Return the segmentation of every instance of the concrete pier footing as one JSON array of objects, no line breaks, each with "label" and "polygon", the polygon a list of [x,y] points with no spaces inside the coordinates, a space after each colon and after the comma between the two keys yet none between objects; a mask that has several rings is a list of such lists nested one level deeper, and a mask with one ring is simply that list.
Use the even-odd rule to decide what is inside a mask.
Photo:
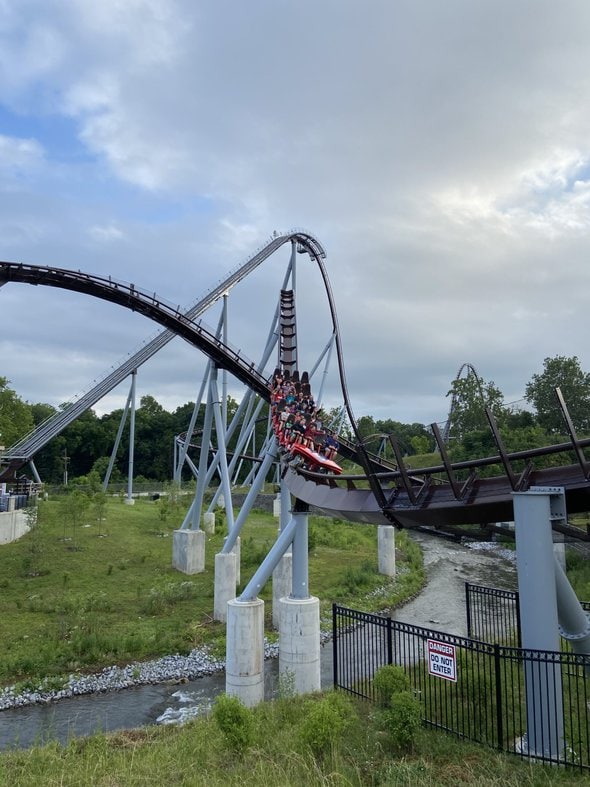
[{"label": "concrete pier footing", "polygon": [[320,691],[321,687],[320,656],[320,608],[319,599],[315,597],[304,599],[283,598],[280,603],[279,650],[279,672],[283,679],[293,681],[293,689],[297,695]]},{"label": "concrete pier footing", "polygon": [[203,530],[208,534],[215,534],[215,512],[205,512],[203,515]]},{"label": "concrete pier footing", "polygon": [[205,567],[205,533],[201,530],[196,530],[180,529],[173,532],[173,551],[172,564],[174,568],[184,573],[189,575],[203,572]]},{"label": "concrete pier footing", "polygon": [[264,700],[264,602],[258,598],[248,602],[241,602],[236,599],[229,600],[227,607],[226,683],[226,694],[238,697],[247,707],[253,707]]},{"label": "concrete pier footing", "polygon": [[281,514],[281,497],[279,493],[276,498],[273,501],[273,517],[279,519]]},{"label": "concrete pier footing", "polygon": [[240,584],[241,580],[241,568],[240,564],[241,556],[241,537],[238,536],[234,545],[232,552],[235,556],[235,577],[236,587]]},{"label": "concrete pier footing", "polygon": [[281,599],[290,595],[292,584],[292,552],[287,552],[280,560],[272,575],[272,619],[273,627],[278,630],[280,625],[280,605]]},{"label": "concrete pier footing", "polygon": [[228,602],[236,597],[236,555],[232,552],[226,554],[220,553],[215,555],[214,598],[214,605],[213,616],[214,620],[225,622],[227,619]]},{"label": "concrete pier footing", "polygon": [[396,575],[395,538],[395,530],[394,526],[388,525],[380,525],[378,528],[378,570],[380,574],[391,577]]}]

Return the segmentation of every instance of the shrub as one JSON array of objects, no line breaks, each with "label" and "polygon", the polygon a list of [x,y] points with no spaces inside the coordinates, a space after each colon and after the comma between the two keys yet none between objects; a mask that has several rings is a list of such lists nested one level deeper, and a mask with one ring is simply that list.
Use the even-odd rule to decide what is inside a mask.
[{"label": "shrub", "polygon": [[311,749],[315,755],[325,754],[336,742],[340,740],[351,722],[352,710],[350,700],[342,694],[331,692],[320,699],[312,701],[299,730],[299,735],[303,744]]},{"label": "shrub", "polygon": [[240,755],[252,744],[254,736],[254,728],[252,711],[244,706],[242,702],[236,697],[222,694],[216,698],[213,708],[213,716],[229,748]]},{"label": "shrub", "polygon": [[408,750],[414,745],[418,733],[421,727],[421,712],[420,703],[410,691],[403,691],[392,695],[389,708],[381,713],[381,724],[388,735],[391,746],[397,750]]},{"label": "shrub", "polygon": [[374,675],[373,684],[375,689],[377,704],[382,708],[391,708],[393,696],[402,692],[408,692],[410,688],[410,684],[409,679],[402,667],[394,665],[388,665],[379,669]]}]

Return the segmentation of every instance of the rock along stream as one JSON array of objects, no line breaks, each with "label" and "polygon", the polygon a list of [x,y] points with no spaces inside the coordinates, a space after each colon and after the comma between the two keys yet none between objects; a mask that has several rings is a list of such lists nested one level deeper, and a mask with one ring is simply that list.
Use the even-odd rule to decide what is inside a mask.
[{"label": "rock along stream", "polygon": [[[172,682],[141,686],[103,693],[88,694],[58,701],[10,709],[0,712],[0,750],[23,748],[53,740],[65,743],[72,738],[100,732],[141,727],[145,725],[179,723],[208,711],[216,695],[225,690],[225,676],[222,671],[184,683]],[[490,544],[473,544],[468,547],[416,532],[413,537],[422,545],[427,576],[427,585],[419,596],[394,612],[394,619],[462,636],[466,634],[464,581],[508,589],[517,587],[514,554]],[[278,659],[268,659],[265,664],[265,694],[269,698],[276,694],[278,682]],[[321,675],[322,688],[332,686],[332,649],[330,643],[322,646]]]}]

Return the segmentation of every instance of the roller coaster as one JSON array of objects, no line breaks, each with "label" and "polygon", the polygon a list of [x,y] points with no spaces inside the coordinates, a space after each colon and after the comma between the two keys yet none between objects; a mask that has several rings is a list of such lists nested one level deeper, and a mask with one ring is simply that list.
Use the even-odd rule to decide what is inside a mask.
[{"label": "roller coaster", "polygon": [[[339,456],[356,464],[360,472],[336,475],[310,470],[293,461],[292,453],[280,449],[281,476],[294,498],[336,517],[360,523],[392,524],[402,527],[440,527],[497,522],[512,519],[512,493],[536,487],[564,487],[569,513],[590,511],[589,479],[590,465],[583,454],[590,440],[578,438],[563,397],[557,390],[557,400],[570,438],[567,442],[508,454],[491,411],[485,411],[497,451],[496,455],[460,462],[451,462],[444,437],[435,423],[432,427],[441,458],[441,464],[419,469],[409,467],[394,436],[388,436],[397,463],[393,464],[370,452],[359,433],[349,398],[336,308],[325,264],[326,253],[317,239],[305,230],[295,230],[282,234],[275,233],[270,241],[243,265],[235,270],[186,312],[156,295],[129,284],[75,270],[0,261],[0,286],[19,283],[60,288],[102,299],[139,313],[162,326],[165,330],[72,406],[56,416],[0,456],[0,480],[9,478],[55,435],[177,335],[206,354],[216,369],[225,369],[268,403],[276,361],[268,371],[268,359],[258,364],[220,338],[219,333],[205,325],[199,318],[209,307],[286,243],[318,267],[326,295],[336,353],[340,387],[354,438],[340,441]],[[291,373],[298,371],[297,340],[294,300],[285,289],[280,312],[280,368]],[[535,467],[535,460],[559,454],[560,464],[552,467]],[[499,469],[495,476],[482,475],[492,465]],[[578,538],[585,534],[576,529]]]}]

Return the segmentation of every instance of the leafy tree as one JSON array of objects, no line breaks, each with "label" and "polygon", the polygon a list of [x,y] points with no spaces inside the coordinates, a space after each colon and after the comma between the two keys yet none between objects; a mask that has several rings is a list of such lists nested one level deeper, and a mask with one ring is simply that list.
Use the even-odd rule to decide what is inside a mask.
[{"label": "leafy tree", "polygon": [[542,373],[533,375],[525,390],[525,397],[535,408],[539,425],[552,434],[564,432],[564,423],[555,394],[555,387],[560,388],[568,407],[575,428],[584,433],[590,432],[590,374],[583,372],[578,357],[555,356],[544,360],[544,368]]},{"label": "leafy tree", "polygon": [[486,382],[474,374],[454,380],[447,396],[453,396],[453,407],[451,413],[450,438],[463,439],[467,434],[487,428],[487,421],[484,408],[488,407],[499,422],[503,422],[509,413],[503,404],[503,394],[493,381]]},{"label": "leafy tree", "polygon": [[64,525],[64,540],[68,540],[66,534],[68,525],[70,526],[72,535],[71,538],[73,549],[77,549],[77,545],[76,541],[79,529],[90,504],[90,498],[79,490],[74,490],[65,496],[62,501],[60,507]]},{"label": "leafy tree", "polygon": [[9,379],[0,376],[0,444],[8,448],[34,428],[34,424],[30,406],[19,397],[9,386]]},{"label": "leafy tree", "polygon": [[37,403],[31,405],[31,411],[35,427],[42,423],[55,414],[56,410],[53,406],[45,403]]}]

